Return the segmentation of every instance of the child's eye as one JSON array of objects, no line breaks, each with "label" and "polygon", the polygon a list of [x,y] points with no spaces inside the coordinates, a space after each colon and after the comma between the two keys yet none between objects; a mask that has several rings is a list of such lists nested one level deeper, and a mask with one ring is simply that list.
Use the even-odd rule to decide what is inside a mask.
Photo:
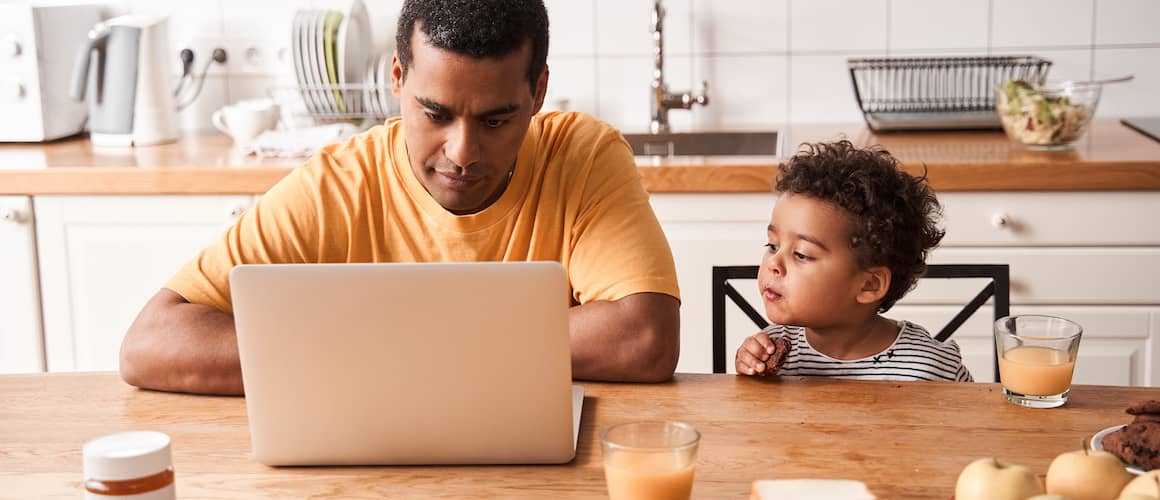
[{"label": "child's eye", "polygon": [[813,258],[804,254],[800,252],[794,252],[794,257],[799,260],[804,261],[808,261],[806,262],[813,260]]},{"label": "child's eye", "polygon": [[776,253],[778,249],[778,245],[772,243],[768,243],[763,245],[765,247],[772,253]]}]

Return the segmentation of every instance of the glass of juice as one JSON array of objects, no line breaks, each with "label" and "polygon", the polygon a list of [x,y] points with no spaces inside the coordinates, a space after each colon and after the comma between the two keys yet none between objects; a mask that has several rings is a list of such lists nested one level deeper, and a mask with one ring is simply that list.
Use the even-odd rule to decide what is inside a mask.
[{"label": "glass of juice", "polygon": [[679,422],[666,421],[662,422],[637,422],[615,425],[602,430],[601,437],[604,469],[610,500],[652,499],[657,500],[689,500],[692,491],[695,463],[700,437],[699,432],[690,425]]},{"label": "glass of juice", "polygon": [[1078,323],[1062,318],[1044,315],[1015,315],[1001,318],[994,323],[994,335],[1001,382],[1005,398],[1012,403],[1034,408],[1052,408],[1062,406],[1067,400],[1083,329]]}]

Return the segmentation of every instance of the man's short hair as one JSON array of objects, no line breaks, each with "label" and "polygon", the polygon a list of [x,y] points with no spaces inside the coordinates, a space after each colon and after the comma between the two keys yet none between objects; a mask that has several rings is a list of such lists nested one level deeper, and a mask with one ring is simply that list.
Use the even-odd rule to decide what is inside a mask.
[{"label": "man's short hair", "polygon": [[536,84],[546,64],[549,37],[548,32],[549,22],[546,8],[542,0],[405,0],[397,23],[396,40],[397,55],[405,78],[413,57],[411,41],[416,24],[433,47],[476,58],[499,58],[519,49],[527,41],[531,41],[532,55],[526,76],[534,95]]},{"label": "man's short hair", "polygon": [[848,139],[827,143],[804,144],[788,163],[780,166],[775,191],[805,195],[830,203],[842,209],[852,223],[850,245],[862,269],[884,265],[891,270],[892,282],[879,307],[880,313],[889,310],[895,302],[912,289],[926,269],[925,261],[928,251],[938,245],[945,233],[936,225],[942,212],[935,194],[927,186],[925,176],[915,177],[900,169],[896,159],[881,147],[857,148]]}]

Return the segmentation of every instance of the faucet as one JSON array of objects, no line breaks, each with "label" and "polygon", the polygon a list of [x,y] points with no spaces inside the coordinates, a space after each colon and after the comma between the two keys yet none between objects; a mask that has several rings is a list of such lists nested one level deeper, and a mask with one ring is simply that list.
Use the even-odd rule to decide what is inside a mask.
[{"label": "faucet", "polygon": [[652,15],[652,29],[654,65],[651,85],[650,114],[650,132],[656,134],[669,132],[668,111],[672,109],[690,109],[695,104],[706,105],[710,102],[707,95],[708,83],[704,80],[699,95],[693,95],[689,92],[675,93],[669,92],[668,87],[664,80],[663,23],[665,15],[665,10],[662,4],[662,0],[655,0]]}]

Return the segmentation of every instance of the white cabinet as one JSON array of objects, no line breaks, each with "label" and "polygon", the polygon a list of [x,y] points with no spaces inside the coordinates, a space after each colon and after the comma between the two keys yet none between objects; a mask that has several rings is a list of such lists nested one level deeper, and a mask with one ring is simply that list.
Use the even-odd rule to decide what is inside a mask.
[{"label": "white cabinet", "polygon": [[[947,237],[928,259],[932,263],[1008,263],[1011,267],[1011,312],[1053,314],[1074,319],[1086,328],[1076,375],[1077,383],[1123,385],[1160,385],[1160,227],[1160,192],[1072,192],[1038,193],[999,192],[995,193],[941,193]],[[775,198],[772,194],[653,194],[651,201],[673,249],[682,295],[682,349],[678,372],[711,372],[711,266],[759,264],[766,227]],[[914,321],[936,332],[985,283],[980,280],[924,280],[886,316]],[[978,381],[992,380],[991,309],[987,305],[957,331],[953,338],[960,344],[967,364]],[[735,308],[727,305],[727,353],[757,329]],[[753,304],[761,304],[755,286],[742,282],[735,285]]]},{"label": "white cabinet", "polygon": [[40,296],[38,285],[34,216],[31,198],[20,196],[0,196],[0,373],[24,373],[44,370],[44,356],[41,321]]},{"label": "white cabinet", "polygon": [[142,306],[196,252],[219,236],[253,201],[253,195],[168,196],[39,196],[35,198],[47,370],[52,371],[113,370],[117,368],[121,339]]}]

